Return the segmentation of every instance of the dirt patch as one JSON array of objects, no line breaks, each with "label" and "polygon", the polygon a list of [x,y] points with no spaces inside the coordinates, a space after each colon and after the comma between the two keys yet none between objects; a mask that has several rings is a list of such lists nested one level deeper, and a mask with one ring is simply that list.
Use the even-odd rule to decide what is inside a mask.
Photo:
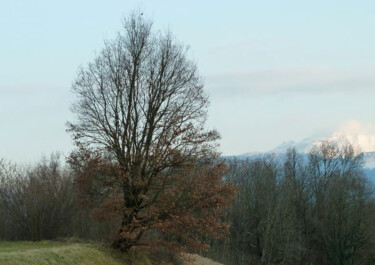
[{"label": "dirt patch", "polygon": [[184,254],[185,258],[186,256],[186,262],[185,260],[184,265],[223,265],[223,264],[216,262],[204,257],[200,256],[196,254]]}]

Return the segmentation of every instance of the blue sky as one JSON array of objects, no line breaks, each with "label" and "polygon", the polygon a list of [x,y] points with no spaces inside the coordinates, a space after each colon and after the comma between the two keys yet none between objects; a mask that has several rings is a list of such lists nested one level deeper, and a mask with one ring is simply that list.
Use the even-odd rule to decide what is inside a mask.
[{"label": "blue sky", "polygon": [[71,138],[65,131],[65,122],[72,118],[69,107],[74,98],[70,91],[70,87],[79,66],[88,63],[103,46],[103,40],[112,38],[121,27],[121,17],[136,9],[141,9],[154,20],[156,29],[170,29],[180,41],[190,45],[190,56],[196,60],[211,98],[208,127],[218,129],[222,136],[221,151],[226,155],[268,150],[284,141],[299,140],[312,135],[329,133],[349,120],[370,126],[375,123],[373,104],[375,97],[375,37],[373,33],[375,6],[375,1],[175,1],[20,1],[0,1],[0,157],[20,162],[31,162],[45,154],[58,150],[68,153],[72,148]]}]

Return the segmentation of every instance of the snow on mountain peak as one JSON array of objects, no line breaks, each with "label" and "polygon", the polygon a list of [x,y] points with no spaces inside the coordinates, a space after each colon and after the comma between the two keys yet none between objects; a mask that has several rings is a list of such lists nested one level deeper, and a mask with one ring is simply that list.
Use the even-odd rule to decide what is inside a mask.
[{"label": "snow on mountain peak", "polygon": [[355,120],[351,120],[343,124],[339,127],[337,131],[332,134],[331,138],[335,141],[346,138],[348,142],[354,146],[358,146],[364,152],[375,152],[375,126],[371,124],[366,124]]},{"label": "snow on mountain peak", "polygon": [[319,147],[324,142],[332,142],[341,147],[351,144],[356,150],[364,152],[365,154],[366,168],[375,168],[375,126],[371,124],[365,124],[354,120],[341,124],[330,136],[315,136],[304,139],[300,141],[288,141],[281,144],[275,148],[263,153],[248,153],[239,155],[243,157],[256,157],[262,154],[273,154],[278,155],[285,154],[289,148],[295,148],[298,153],[308,154],[313,147]]},{"label": "snow on mountain peak", "polygon": [[271,153],[283,153],[289,148],[295,148],[297,152],[304,153],[309,153],[314,146],[318,146],[327,141],[333,142],[340,146],[345,146],[349,144],[358,149],[366,153],[375,151],[375,126],[370,124],[366,124],[353,120],[351,120],[339,126],[330,136],[326,137],[311,137],[297,142],[293,141],[285,142],[273,149],[268,152]]}]

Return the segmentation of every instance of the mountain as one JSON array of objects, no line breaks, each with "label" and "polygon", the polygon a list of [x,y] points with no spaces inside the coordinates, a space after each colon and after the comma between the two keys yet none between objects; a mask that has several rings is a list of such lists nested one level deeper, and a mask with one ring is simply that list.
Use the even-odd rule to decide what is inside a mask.
[{"label": "mountain", "polygon": [[[306,138],[302,140],[297,142],[295,141],[291,141],[285,142],[278,146],[268,151],[267,153],[285,153],[288,148],[294,148],[300,153],[309,153],[313,147],[318,147],[324,142],[334,142],[337,146],[341,147],[346,146],[350,144],[355,148],[366,153],[368,153],[364,150],[371,150],[366,146],[360,145],[357,137],[351,135],[347,135],[342,133],[335,133],[328,137],[314,137]],[[368,152],[374,152],[374,150]]]},{"label": "mountain", "polygon": [[266,152],[259,152],[245,153],[235,157],[242,159],[255,159],[267,155],[273,155],[279,158],[279,159],[283,159],[286,153],[289,148],[295,148],[297,152],[307,157],[312,148],[320,146],[323,142],[328,141],[334,142],[337,146],[341,147],[350,144],[359,151],[364,153],[365,165],[364,169],[367,176],[371,180],[375,183],[375,137],[373,136],[346,134],[342,132],[334,132],[331,136],[327,137],[318,137],[318,136],[306,138],[300,141],[291,141],[285,142],[270,150]]},{"label": "mountain", "polygon": [[346,146],[350,144],[356,149],[360,152],[364,152],[365,160],[366,161],[365,168],[375,168],[375,137],[371,135],[372,136],[350,134],[346,134],[342,132],[335,132],[330,136],[326,137],[316,136],[306,138],[300,141],[289,141],[285,142],[270,150],[262,153],[259,152],[245,153],[236,157],[243,158],[254,158],[263,156],[269,154],[273,154],[277,156],[285,154],[289,148],[295,148],[298,153],[303,154],[307,154],[315,147],[319,147],[322,143],[327,141],[334,142],[337,146],[341,147]]}]

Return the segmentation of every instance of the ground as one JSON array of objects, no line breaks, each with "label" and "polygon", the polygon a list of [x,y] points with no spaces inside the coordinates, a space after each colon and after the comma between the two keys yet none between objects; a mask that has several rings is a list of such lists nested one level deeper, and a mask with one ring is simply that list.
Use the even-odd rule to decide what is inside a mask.
[{"label": "ground", "polygon": [[[147,256],[136,252],[132,252],[128,254],[121,254],[104,247],[97,244],[85,243],[75,243],[59,242],[44,241],[40,242],[0,242],[0,265],[45,265],[49,264],[84,265],[151,265],[156,263],[151,261]],[[220,264],[199,256],[197,255],[185,255],[189,257],[185,261],[180,263],[182,265],[220,265]],[[164,263],[166,265],[170,264]]]}]

